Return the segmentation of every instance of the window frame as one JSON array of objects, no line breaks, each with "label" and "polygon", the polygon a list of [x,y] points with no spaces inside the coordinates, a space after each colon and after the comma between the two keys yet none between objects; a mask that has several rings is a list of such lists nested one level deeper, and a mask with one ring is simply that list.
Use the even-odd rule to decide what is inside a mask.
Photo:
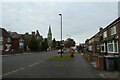
[{"label": "window frame", "polygon": [[107,36],[107,31],[103,32],[103,38],[106,38]]},{"label": "window frame", "polygon": [[116,26],[114,26],[110,28],[111,30],[111,35],[112,35],[116,34],[117,30],[116,32]]},{"label": "window frame", "polygon": [[1,46],[0,49],[1,50],[3,50],[3,46],[4,45],[0,45]]},{"label": "window frame", "polygon": [[1,41],[3,41],[3,37],[1,35],[0,40]]},{"label": "window frame", "polygon": [[[118,47],[118,42],[117,40],[115,44],[115,39],[114,41],[113,39],[112,41],[107,42],[107,52],[110,53],[119,53]],[[109,49],[109,45],[112,44],[113,46],[113,51],[110,51]],[[115,51],[115,45],[116,43],[117,45],[117,51]],[[112,43],[109,43],[110,42]]]},{"label": "window frame", "polygon": [[[106,52],[106,47],[105,43],[101,43],[100,48],[101,53],[102,52]],[[102,50],[102,46],[104,46],[104,51]]]}]

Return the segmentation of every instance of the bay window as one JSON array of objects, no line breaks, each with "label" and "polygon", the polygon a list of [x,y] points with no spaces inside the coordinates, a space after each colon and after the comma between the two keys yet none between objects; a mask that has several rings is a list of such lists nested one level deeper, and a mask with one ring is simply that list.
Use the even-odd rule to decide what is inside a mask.
[{"label": "bay window", "polygon": [[0,45],[0,50],[3,50],[3,45]]},{"label": "bay window", "polygon": [[109,41],[107,47],[108,45],[108,52],[111,53],[118,53],[118,41],[116,41],[112,40],[114,41]]},{"label": "bay window", "polygon": [[0,37],[0,41],[3,41],[3,37]]}]

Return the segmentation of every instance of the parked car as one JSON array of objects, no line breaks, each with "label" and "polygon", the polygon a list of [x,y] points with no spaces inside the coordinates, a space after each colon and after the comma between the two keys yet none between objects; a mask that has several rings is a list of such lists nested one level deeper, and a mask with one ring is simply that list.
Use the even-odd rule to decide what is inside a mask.
[{"label": "parked car", "polygon": [[[58,52],[58,54],[61,54],[61,49],[59,49]],[[64,50],[62,48],[62,53],[64,53]]]}]

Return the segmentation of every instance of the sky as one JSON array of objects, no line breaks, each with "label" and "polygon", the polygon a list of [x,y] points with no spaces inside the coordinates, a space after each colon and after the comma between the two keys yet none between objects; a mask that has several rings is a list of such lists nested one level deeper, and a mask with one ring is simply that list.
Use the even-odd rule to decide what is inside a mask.
[{"label": "sky", "polygon": [[0,14],[2,14],[2,20],[0,19],[0,27],[2,24],[2,27],[6,29],[8,31],[15,31],[21,34],[21,33],[23,34],[27,32],[31,33],[31,31],[34,31],[39,30],[40,33],[44,38],[47,37],[47,36],[49,25],[51,25],[52,37],[56,39],[56,40],[60,40],[60,18],[59,14],[61,13],[63,17],[63,38],[64,40],[68,38],[69,37],[73,38],[76,42],[77,44],[86,42],[85,41],[85,40],[90,38],[98,32],[100,27],[105,27],[117,18],[118,18],[118,2],[53,2],[18,2],[12,1],[14,2],[2,2],[2,4],[0,4],[2,11],[1,9]]}]

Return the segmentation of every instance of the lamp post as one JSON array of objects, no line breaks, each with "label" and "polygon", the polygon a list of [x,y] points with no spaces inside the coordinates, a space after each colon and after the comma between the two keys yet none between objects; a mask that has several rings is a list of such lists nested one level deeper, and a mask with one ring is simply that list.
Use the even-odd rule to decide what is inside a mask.
[{"label": "lamp post", "polygon": [[59,14],[60,18],[61,16],[61,22],[60,20],[61,26],[61,59],[62,57],[62,14]]}]

